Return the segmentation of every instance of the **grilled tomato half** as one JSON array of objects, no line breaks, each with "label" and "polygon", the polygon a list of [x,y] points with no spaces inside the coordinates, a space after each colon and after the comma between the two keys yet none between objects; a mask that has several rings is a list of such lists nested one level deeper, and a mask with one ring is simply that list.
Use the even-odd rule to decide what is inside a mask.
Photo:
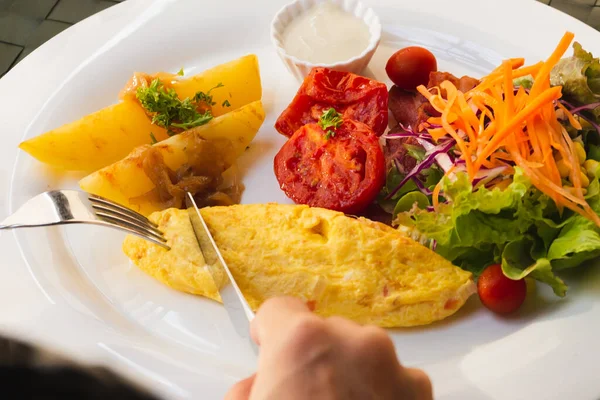
[{"label": "grilled tomato half", "polygon": [[276,122],[275,127],[281,134],[290,137],[305,124],[317,122],[324,111],[333,108],[345,118],[365,123],[379,136],[383,134],[388,124],[388,91],[385,84],[372,79],[347,72],[336,71],[325,68],[313,68],[310,74],[306,77],[293,100],[281,114]]},{"label": "grilled tomato half", "polygon": [[385,182],[385,163],[383,153],[379,145],[377,136],[368,125],[354,120],[345,119],[334,126],[314,123],[305,125],[296,131],[290,139],[285,143],[276,156],[274,162],[275,174],[282,190],[286,195],[297,203],[339,211],[350,214],[358,213],[368,206],[375,198]]}]

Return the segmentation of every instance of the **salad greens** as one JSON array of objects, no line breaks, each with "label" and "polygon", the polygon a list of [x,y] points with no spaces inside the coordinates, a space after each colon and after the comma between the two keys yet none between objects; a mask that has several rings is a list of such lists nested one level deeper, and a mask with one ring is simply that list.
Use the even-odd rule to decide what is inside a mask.
[{"label": "salad greens", "polygon": [[[553,201],[534,187],[517,166],[512,183],[505,189],[496,188],[492,190],[482,187],[474,191],[466,173],[459,173],[453,183],[446,176],[442,182],[442,188],[449,202],[441,204],[436,212],[430,212],[425,209],[415,208],[398,216],[397,223],[414,228],[427,237],[436,241],[436,252],[458,265],[478,276],[487,265],[500,262],[506,275],[515,279],[529,276],[550,285],[558,296],[565,296],[567,286],[553,271],[577,266],[583,262],[600,255],[600,228],[584,217],[567,210],[560,215]],[[600,186],[596,178],[589,187],[588,202],[600,213]]]},{"label": "salad greens", "polygon": [[[557,296],[565,296],[568,287],[556,273],[562,270],[577,267],[585,261],[600,257],[600,229],[593,221],[568,209],[559,210],[553,200],[535,187],[521,168],[515,165],[512,180],[503,178],[489,170],[482,170],[484,174],[471,181],[461,165],[454,146],[445,152],[458,171],[445,177],[443,163],[424,164],[430,151],[426,152],[424,147],[406,144],[405,157],[413,157],[417,162],[413,175],[400,173],[401,168],[390,168],[386,184],[377,199],[382,208],[394,215],[394,223],[427,239],[437,253],[477,276],[490,264],[500,263],[506,276],[517,280],[527,276],[550,285]],[[582,130],[573,129],[566,117],[560,120],[575,143],[584,148],[585,156],[581,163],[583,178],[589,181],[584,193],[589,206],[600,215],[600,89],[600,60],[584,50],[579,43],[574,43],[574,55],[561,60],[551,72],[551,86],[563,86],[561,104],[581,122]],[[421,143],[427,132],[412,132],[409,128],[387,140],[415,136]],[[432,200],[431,191],[439,182],[441,186],[440,204],[435,209],[431,206]],[[513,85],[531,89],[533,77],[527,76],[514,81]]]},{"label": "salad greens", "polygon": [[576,105],[595,105],[595,107],[591,110],[595,117],[600,116],[600,104],[595,104],[600,101],[600,59],[594,58],[592,54],[584,50],[580,44],[576,42],[573,44],[574,50],[573,56],[561,59],[553,69],[550,77],[552,86],[563,86],[563,95],[566,100]]},{"label": "salad greens", "polygon": [[[403,205],[409,199],[414,199],[414,193],[420,192],[424,197],[418,197],[411,203],[411,207],[416,200],[424,209],[425,205],[423,198],[427,199],[427,206],[430,206],[430,198],[431,192],[444,175],[443,171],[435,165],[421,171],[418,178],[423,186],[422,190],[416,185],[415,180],[410,180],[403,185],[399,190],[394,193],[393,192],[399,185],[404,180],[405,176],[395,167],[391,168],[388,172],[385,185],[379,194],[377,201],[381,208],[395,217],[401,211],[407,211]],[[419,152],[418,159],[409,150],[408,155],[417,159],[417,161],[422,161],[423,159]]]}]

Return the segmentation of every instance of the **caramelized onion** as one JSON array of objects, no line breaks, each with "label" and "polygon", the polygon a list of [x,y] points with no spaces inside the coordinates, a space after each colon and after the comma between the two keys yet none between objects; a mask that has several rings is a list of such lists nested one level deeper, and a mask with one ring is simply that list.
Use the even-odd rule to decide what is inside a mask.
[{"label": "caramelized onion", "polygon": [[237,168],[233,167],[226,171],[224,161],[213,156],[219,153],[212,150],[212,143],[198,137],[191,146],[186,149],[189,162],[176,171],[171,170],[166,164],[161,153],[153,147],[149,147],[145,152],[142,164],[145,173],[155,186],[153,190],[139,197],[129,200],[134,204],[149,198],[157,199],[162,208],[184,208],[186,192],[192,193],[197,203],[198,207],[224,205],[230,205],[239,203],[244,187],[239,181]]}]

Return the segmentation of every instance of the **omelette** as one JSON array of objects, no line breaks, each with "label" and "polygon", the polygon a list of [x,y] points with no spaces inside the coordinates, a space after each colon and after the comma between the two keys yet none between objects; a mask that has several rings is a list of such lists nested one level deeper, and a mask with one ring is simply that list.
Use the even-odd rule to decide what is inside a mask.
[{"label": "omelette", "polygon": [[[453,265],[442,257],[391,227],[362,218],[349,217],[339,212],[300,205],[259,204],[203,208],[201,212],[226,262],[250,306],[255,310],[268,298],[285,295],[301,298],[320,316],[342,316],[363,324],[373,324],[385,327],[404,327],[428,324],[454,314],[476,290],[471,274]],[[174,289],[220,301],[218,288],[226,283],[226,274],[219,265],[206,265],[186,210],[168,209],[153,214],[149,217],[164,232],[170,251],[134,236],[128,236],[123,243],[123,251],[139,268]]]}]

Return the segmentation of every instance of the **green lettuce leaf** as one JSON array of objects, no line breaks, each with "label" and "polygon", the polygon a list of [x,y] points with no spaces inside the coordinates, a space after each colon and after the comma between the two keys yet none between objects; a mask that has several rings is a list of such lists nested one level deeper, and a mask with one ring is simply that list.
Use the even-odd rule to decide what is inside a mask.
[{"label": "green lettuce leaf", "polygon": [[[386,183],[378,195],[376,200],[382,209],[394,216],[399,212],[395,210],[402,210],[405,206],[407,200],[406,196],[415,192],[421,193],[414,182],[410,180],[390,199],[385,199],[400,183],[404,177],[395,167],[391,167],[386,176]],[[442,178],[444,174],[438,167],[433,166],[422,171],[420,177],[425,187],[432,190]],[[412,151],[417,155],[419,149],[409,150],[418,146],[407,147],[408,151]],[[424,205],[422,198],[419,204]],[[428,197],[428,202],[431,202]]]},{"label": "green lettuce leaf", "polygon": [[517,87],[521,86],[527,89],[531,89],[533,85],[534,79],[532,75],[528,75],[523,77],[517,78],[513,80],[513,84],[516,88]]},{"label": "green lettuce leaf", "polygon": [[475,247],[481,244],[502,244],[520,237],[526,232],[530,224],[521,220],[530,216],[525,212],[518,213],[520,203],[532,186],[526,177],[518,169],[513,181],[507,189],[503,190],[497,188],[492,190],[481,188],[474,192],[471,184],[466,174],[458,174],[453,183],[445,176],[442,186],[445,196],[452,201],[440,205],[437,213],[415,210],[411,212],[408,219],[425,235],[436,240],[438,246],[447,247]]},{"label": "green lettuce leaf", "polygon": [[543,249],[532,236],[526,236],[521,239],[508,243],[505,247],[502,254],[502,268],[505,275],[513,279],[520,279],[529,276],[547,284],[551,286],[553,290],[557,295],[563,297],[566,293],[567,287],[563,281],[553,273],[551,261],[543,256]]},{"label": "green lettuce leaf", "polygon": [[407,154],[413,158],[419,163],[424,160],[426,152],[426,151],[423,147],[418,145],[404,144],[404,148],[407,150]]},{"label": "green lettuce leaf", "polygon": [[[573,56],[561,59],[556,65],[551,72],[550,78],[552,86],[563,86],[563,95],[565,99],[577,105],[584,105],[594,103],[600,101],[600,61],[590,53],[584,50],[580,44],[575,42],[573,46],[574,50]],[[596,117],[600,116],[600,108],[596,108],[593,113]]]},{"label": "green lettuce leaf", "polygon": [[591,52],[585,51],[579,43],[575,42],[573,46],[574,50],[574,56],[585,62],[585,64],[583,72],[587,79],[587,83],[592,92],[596,93],[596,94],[600,92],[600,62],[598,58],[594,58]]},{"label": "green lettuce leaf", "polygon": [[400,184],[404,177],[395,167],[391,167],[386,176],[386,183],[378,195],[376,200],[380,207],[388,213],[392,215],[396,204],[401,197],[407,193],[417,190],[419,190],[412,180],[408,182],[390,199],[385,198]]},{"label": "green lettuce leaf", "polygon": [[398,213],[410,211],[415,206],[419,208],[423,209],[429,206],[430,202],[427,196],[420,191],[417,190],[406,194],[398,200],[394,209],[393,216],[394,218]]},{"label": "green lettuce leaf", "polygon": [[[591,221],[584,217],[576,214],[565,223],[556,239],[552,242],[548,249],[547,257],[550,259],[555,270],[558,270],[575,267],[586,261],[596,258],[600,255],[600,229]],[[596,196],[588,200],[589,204],[596,213],[600,213],[600,200],[596,192]],[[598,186],[598,181],[596,178],[593,185]]]},{"label": "green lettuce leaf", "polygon": [[590,159],[597,161],[600,161],[600,146],[592,144],[590,144],[586,150],[587,150],[587,158]]},{"label": "green lettuce leaf", "polygon": [[[519,168],[515,168],[514,180],[505,190],[480,188],[474,191],[466,174],[458,174],[453,182],[444,177],[441,188],[450,202],[440,204],[436,212],[429,212],[415,208],[399,214],[394,222],[410,227],[426,237],[436,241],[436,252],[463,268],[478,276],[485,267],[493,263],[501,263],[505,274],[511,278],[518,279],[528,276],[550,285],[558,296],[564,296],[568,286],[554,273],[562,269],[578,266],[584,261],[600,256],[600,230],[594,223],[579,215],[567,210],[559,213],[553,201],[535,188]],[[588,188],[588,201],[594,210],[600,214],[600,185],[595,178]]]}]

